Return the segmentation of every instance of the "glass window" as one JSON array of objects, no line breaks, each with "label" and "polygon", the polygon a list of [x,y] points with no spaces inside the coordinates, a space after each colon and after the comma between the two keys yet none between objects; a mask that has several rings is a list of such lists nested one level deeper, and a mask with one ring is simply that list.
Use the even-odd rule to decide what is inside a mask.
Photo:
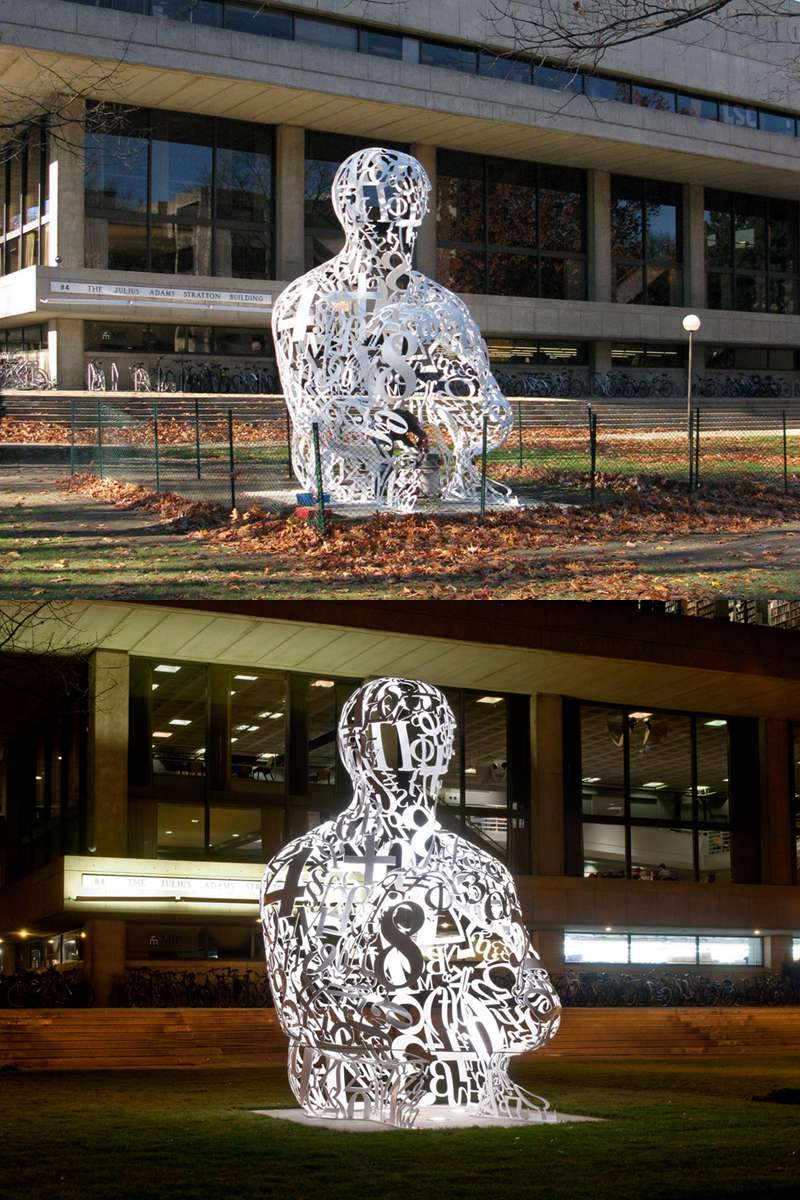
[{"label": "glass window", "polygon": [[286,681],[283,676],[264,673],[233,672],[230,681],[230,714],[231,768],[234,779],[273,782],[283,781],[285,776]]},{"label": "glass window", "polygon": [[295,16],[294,23],[294,36],[296,41],[305,42],[335,49],[356,51],[358,47],[358,32],[355,26],[334,23],[305,17]]},{"label": "glass window", "polygon": [[[246,960],[251,958],[251,927],[243,925],[216,925],[207,927],[206,934],[207,959],[232,960]],[[260,940],[261,934],[259,929],[257,936]]]},{"label": "glass window", "polygon": [[673,714],[655,712],[639,715],[628,713],[630,766],[631,816],[640,819],[693,821],[692,800],[692,732],[690,718]]},{"label": "glass window", "polygon": [[209,26],[218,26],[222,25],[223,4],[212,0],[150,0],[150,15],[163,18]]},{"label": "glass window", "polygon": [[622,878],[626,877],[626,861],[625,828],[623,824],[613,824],[583,821],[583,873],[585,877]]},{"label": "glass window", "polygon": [[218,121],[216,135],[215,192],[215,215],[219,218],[266,225],[271,222],[273,183],[272,177],[273,147],[272,130],[268,127],[232,121]]},{"label": "glass window", "polygon": [[543,87],[574,92],[582,92],[583,83],[581,74],[577,71],[572,71],[546,66],[535,65],[533,71],[533,84]]},{"label": "glass window", "polygon": [[506,704],[504,698],[490,695],[482,696],[467,692],[464,696],[463,722],[465,746],[465,806],[471,807],[507,809],[508,763]]},{"label": "glass window", "polygon": [[645,827],[631,826],[631,878],[649,881],[691,881],[695,879],[694,858],[694,837],[691,829],[669,829],[661,827]]},{"label": "glass window", "polygon": [[761,111],[759,115],[759,125],[762,130],[773,133],[789,136],[795,136],[795,117],[788,115]]},{"label": "glass window", "polygon": [[403,58],[403,36],[370,29],[360,29],[359,34],[359,52],[399,60]]},{"label": "glass window", "polygon": [[274,351],[272,343],[271,333],[267,327],[259,328],[216,327],[214,331],[213,343],[215,354],[274,358]]},{"label": "glass window", "polygon": [[531,83],[531,63],[521,60],[481,51],[479,55],[479,62],[478,69],[480,74],[516,82]]},{"label": "glass window", "polygon": [[719,120],[718,102],[704,97],[679,94],[677,98],[677,109],[678,113],[704,119]]},{"label": "glass window", "polygon": [[612,180],[612,247],[614,298],[617,303],[676,305],[682,303],[683,281],[679,264],[682,257],[680,214],[681,208],[680,185],[615,176]]},{"label": "glass window", "polygon": [[331,786],[335,785],[336,761],[336,729],[337,719],[335,686],[331,686],[334,681],[320,678],[308,680],[306,695],[309,785]]},{"label": "glass window", "polygon": [[623,818],[625,812],[624,745],[624,715],[621,709],[587,706],[582,709],[581,734],[582,811],[586,816]]},{"label": "glass window", "polygon": [[158,803],[157,808],[157,856],[169,858],[205,858],[205,810],[203,804]]},{"label": "glass window", "polygon": [[675,93],[667,90],[634,84],[632,90],[632,102],[637,105],[664,111],[674,112],[676,108],[676,98]]},{"label": "glass window", "polygon": [[455,291],[560,298],[585,298],[584,226],[585,222],[585,179],[584,172],[538,166],[532,163],[442,151],[438,152],[437,229],[439,244],[438,269],[440,281]]},{"label": "glass window", "polygon": [[797,235],[798,209],[796,202],[739,195],[706,189],[705,229],[708,305],[715,308],[731,308],[741,311],[768,311],[792,313],[797,309],[798,269]]},{"label": "glass window", "polygon": [[626,103],[630,102],[631,96],[631,88],[629,83],[600,76],[586,75],[584,79],[584,90],[586,95],[600,100],[614,100]]},{"label": "glass window", "polygon": [[32,132],[26,151],[24,163],[25,167],[24,175],[25,181],[24,210],[24,221],[28,222],[39,219],[39,186],[41,178],[41,144],[38,130]]},{"label": "glass window", "polygon": [[[122,115],[110,105],[90,107],[87,112],[85,163],[86,209],[111,210],[138,213],[146,212],[148,204],[148,122],[146,110],[133,110]],[[117,127],[112,131],[107,128],[109,124]]]},{"label": "glass window", "polygon": [[205,767],[206,724],[206,670],[203,665],[180,663],[155,663],[152,672],[152,740],[153,770],[155,775],[203,775]]},{"label": "glass window", "polygon": [[763,942],[761,937],[699,936],[699,956],[698,960],[701,964],[755,966],[761,966],[763,962]]},{"label": "glass window", "polygon": [[727,883],[732,882],[730,850],[730,835],[728,828],[717,830],[700,830],[698,836],[698,861],[699,877],[702,882],[718,883]]},{"label": "glass window", "polygon": [[630,935],[630,962],[645,964],[695,964],[697,955],[697,937],[690,935]]},{"label": "glass window", "polygon": [[447,68],[472,73],[477,72],[477,55],[475,51],[460,47],[425,41],[420,42],[420,64]]},{"label": "glass window", "polygon": [[209,850],[211,855],[225,860],[238,860],[256,862],[263,861],[262,848],[262,816],[260,807],[236,807],[217,805],[211,805],[209,823]]},{"label": "glass window", "polygon": [[211,118],[154,110],[152,114],[153,131],[152,158],[151,211],[161,216],[202,216],[210,219],[213,136]]},{"label": "glass window", "polygon": [[756,109],[732,104],[722,103],[719,106],[720,120],[724,123],[752,129],[758,129],[758,113]]},{"label": "glass window", "polygon": [[564,959],[566,963],[627,963],[629,959],[628,936],[624,934],[597,934],[568,931],[564,937]]},{"label": "glass window", "polygon": [[723,718],[700,718],[697,723],[697,773],[698,819],[706,823],[727,825],[729,821],[729,770],[727,721]]},{"label": "glass window", "polygon": [[293,36],[293,19],[291,14],[271,11],[257,4],[252,5],[225,0],[224,9],[224,27],[236,31],[291,40]]}]

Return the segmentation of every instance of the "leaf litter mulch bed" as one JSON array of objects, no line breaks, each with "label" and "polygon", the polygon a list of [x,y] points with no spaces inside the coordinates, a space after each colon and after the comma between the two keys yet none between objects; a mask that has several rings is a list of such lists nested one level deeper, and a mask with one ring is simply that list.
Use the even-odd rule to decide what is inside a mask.
[{"label": "leaf litter mulch bed", "polygon": [[[322,539],[313,521],[254,507],[240,513],[211,503],[190,501],[174,493],[157,494],[145,487],[78,474],[59,481],[61,489],[128,509],[152,513],[160,531],[186,535],[188,568],[192,541],[226,554],[226,588],[236,592],[252,584],[252,559],[261,559],[265,581],[385,586],[395,595],[411,598],[488,598],[498,594],[508,598],[559,596],[618,598],[669,598],[690,585],[655,579],[640,570],[636,552],[640,544],[662,542],[656,549],[669,550],[669,540],[693,536],[750,534],[800,520],[800,496],[787,495],[765,485],[740,481],[705,491],[690,501],[683,486],[672,481],[601,477],[597,481],[604,498],[583,507],[553,504],[488,513],[482,521],[478,515],[452,516],[378,514],[362,520],[342,520],[333,513]],[[241,577],[229,568],[231,555],[250,567]],[[612,543],[616,557],[608,558],[607,547]],[[726,576],[734,585],[738,576]]]}]

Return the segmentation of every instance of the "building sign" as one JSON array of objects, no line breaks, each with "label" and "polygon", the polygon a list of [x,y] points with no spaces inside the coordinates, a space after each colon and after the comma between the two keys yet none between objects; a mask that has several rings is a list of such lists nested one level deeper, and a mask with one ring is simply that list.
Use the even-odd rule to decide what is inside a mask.
[{"label": "building sign", "polygon": [[81,874],[81,891],[75,898],[79,900],[179,900],[258,903],[260,895],[260,880],[217,878],[206,878],[174,875],[126,875],[87,873]]},{"label": "building sign", "polygon": [[94,298],[108,303],[136,305],[151,307],[164,305],[189,307],[222,305],[265,310],[271,306],[272,298],[271,294],[223,290],[164,286],[62,281],[50,280],[50,291],[60,297],[82,303],[89,303]]}]

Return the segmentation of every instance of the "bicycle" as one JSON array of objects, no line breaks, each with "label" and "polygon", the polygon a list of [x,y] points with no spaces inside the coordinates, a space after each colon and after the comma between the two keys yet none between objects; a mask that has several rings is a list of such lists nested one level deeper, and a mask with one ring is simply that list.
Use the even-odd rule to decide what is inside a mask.
[{"label": "bicycle", "polygon": [[90,360],[87,364],[87,390],[92,391],[107,390],[105,370],[101,360]]},{"label": "bicycle", "polygon": [[141,391],[148,392],[152,391],[150,376],[149,372],[144,363],[134,363],[130,368],[131,375],[134,391],[139,392]]}]

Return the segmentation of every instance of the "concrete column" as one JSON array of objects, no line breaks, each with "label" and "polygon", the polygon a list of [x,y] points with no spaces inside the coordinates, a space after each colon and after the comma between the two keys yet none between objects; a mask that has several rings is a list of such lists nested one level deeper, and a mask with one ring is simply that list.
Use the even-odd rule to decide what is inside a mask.
[{"label": "concrete column", "polygon": [[598,341],[594,343],[594,350],[593,369],[596,374],[608,373],[611,369],[611,343],[604,341]]},{"label": "concrete column", "polygon": [[85,140],[84,135],[85,105],[81,99],[72,104],[74,122],[63,121],[59,123],[56,135],[50,134],[49,156],[50,231],[48,265],[60,265],[67,268],[80,268],[84,267],[84,213]]},{"label": "concrete column", "polygon": [[48,368],[51,376],[60,388],[73,389],[85,388],[84,329],[83,321],[79,319],[59,318],[48,322]]},{"label": "concrete column", "polygon": [[565,868],[564,845],[564,808],[562,716],[561,699],[558,695],[539,694],[534,697],[532,708],[532,760],[533,800],[531,818],[533,875],[563,875]]},{"label": "concrete column", "polygon": [[95,993],[95,1005],[99,1007],[107,1006],[111,1000],[115,982],[124,976],[126,953],[126,925],[124,920],[99,918],[88,921],[86,927],[87,937],[85,947],[85,969]]},{"label": "concrete column", "polygon": [[428,212],[419,230],[416,246],[416,268],[432,279],[437,279],[437,238],[436,221],[437,199],[437,155],[435,146],[427,144],[411,144],[411,154],[419,160],[430,178],[431,186]]},{"label": "concrete column", "polygon": [[304,208],[303,199],[305,192],[304,172],[305,150],[305,130],[300,126],[279,125],[276,132],[275,212],[276,234],[275,272],[277,280],[290,281],[305,272],[304,219]]},{"label": "concrete column", "polygon": [[127,839],[129,667],[127,654],[120,651],[96,650],[90,658],[90,704],[88,738],[87,805],[87,849],[100,855],[125,857],[128,847]]},{"label": "concrete column", "polygon": [[795,848],[791,837],[793,789],[791,774],[790,728],[786,721],[778,719],[762,719],[759,723],[760,783],[762,849],[762,881],[766,884],[790,885],[792,881],[792,857]]},{"label": "concrete column", "polygon": [[780,973],[784,963],[791,963],[793,954],[793,935],[772,935],[764,939],[765,945],[765,966],[775,973]]},{"label": "concrete column", "polygon": [[611,204],[610,175],[607,171],[590,170],[588,183],[588,299],[600,302],[610,302],[612,298],[611,257]]},{"label": "concrete column", "polygon": [[684,184],[683,189],[683,244],[685,277],[684,282],[684,296],[688,309],[704,308],[706,303],[704,207],[704,187],[699,184]]},{"label": "concrete column", "polygon": [[550,976],[563,974],[565,969],[564,958],[564,937],[563,930],[532,930],[534,946]]}]

